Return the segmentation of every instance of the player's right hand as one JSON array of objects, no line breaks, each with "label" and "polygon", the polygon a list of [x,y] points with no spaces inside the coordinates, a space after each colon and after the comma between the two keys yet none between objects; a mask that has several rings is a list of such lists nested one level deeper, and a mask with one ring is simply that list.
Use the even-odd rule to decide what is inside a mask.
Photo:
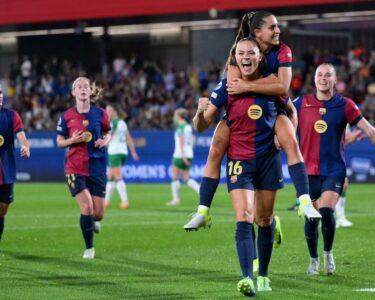
[{"label": "player's right hand", "polygon": [[200,97],[198,101],[198,113],[204,113],[202,112],[206,111],[210,104],[210,102],[209,98],[205,97]]},{"label": "player's right hand", "polygon": [[79,143],[83,142],[85,139],[85,135],[84,131],[80,130],[76,130],[72,133],[71,140],[72,144]]}]

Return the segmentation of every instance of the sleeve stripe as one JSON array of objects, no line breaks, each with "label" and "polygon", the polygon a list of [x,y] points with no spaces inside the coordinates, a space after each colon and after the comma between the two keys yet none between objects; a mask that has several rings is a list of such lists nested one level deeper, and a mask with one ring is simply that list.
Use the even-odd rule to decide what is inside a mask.
[{"label": "sleeve stripe", "polygon": [[356,126],[354,125],[358,124],[358,122],[364,117],[361,115],[359,116],[355,119],[354,120],[354,121],[349,124],[352,126]]},{"label": "sleeve stripe", "polygon": [[287,62],[283,63],[279,63],[279,67],[292,67],[292,63],[290,62]]}]

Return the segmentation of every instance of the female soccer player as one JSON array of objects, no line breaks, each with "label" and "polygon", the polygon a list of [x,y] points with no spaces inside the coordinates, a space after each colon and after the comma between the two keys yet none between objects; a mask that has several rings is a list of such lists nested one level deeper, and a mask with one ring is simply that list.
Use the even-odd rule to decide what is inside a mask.
[{"label": "female soccer player", "polygon": [[1,240],[4,229],[5,216],[7,213],[9,206],[14,201],[13,188],[16,177],[15,147],[14,142],[16,136],[20,144],[20,153],[21,157],[28,158],[30,157],[30,148],[29,143],[25,135],[22,121],[19,115],[16,111],[4,108],[3,105],[3,92],[1,84],[0,87],[0,161],[0,218],[0,240]]},{"label": "female soccer player", "polygon": [[[227,87],[229,94],[240,94],[246,92],[250,92],[258,94],[284,97],[287,101],[290,112],[294,109],[287,96],[292,76],[291,71],[292,54],[290,48],[279,40],[280,32],[276,17],[271,13],[264,11],[258,11],[245,14],[242,20],[234,45],[231,50],[227,65],[228,77]],[[223,119],[217,126],[212,141],[200,188],[200,200],[197,214],[183,227],[187,230],[196,229],[205,226],[211,222],[209,210],[220,179],[220,170],[221,162],[228,146],[229,131]],[[321,218],[320,214],[313,208],[309,194],[308,179],[303,158],[299,149],[293,125],[284,114],[280,113],[277,118],[275,129],[278,141],[287,154],[289,172],[296,189],[300,204],[299,215],[304,215],[309,218]],[[250,82],[244,81],[238,73],[238,68],[231,61],[237,41],[245,37],[253,37],[258,41],[267,61],[267,68],[262,72],[264,77]],[[277,106],[283,110],[285,106],[280,100]]]},{"label": "female soccer player", "polygon": [[[57,127],[57,143],[60,148],[69,148],[66,155],[65,170],[67,182],[72,196],[75,197],[80,208],[80,224],[86,248],[83,254],[83,259],[92,259],[96,256],[93,243],[94,223],[94,218],[97,222],[102,219],[104,214],[104,200],[106,180],[106,169],[107,163],[105,146],[106,147],[111,139],[109,118],[104,110],[93,105],[89,102],[94,102],[101,97],[102,90],[95,86],[95,84],[90,85],[90,80],[85,77],[79,77],[73,82],[72,89],[72,95],[74,96],[76,105],[63,113],[60,117]],[[96,231],[100,230],[97,226]]]},{"label": "female soccer player", "polygon": [[174,111],[174,120],[176,128],[174,137],[175,143],[175,149],[173,154],[172,169],[172,184],[171,182],[172,197],[173,197],[171,201],[167,203],[168,206],[172,206],[179,205],[180,201],[179,193],[180,185],[179,176],[182,175],[184,182],[192,189],[198,193],[199,191],[199,185],[194,179],[190,178],[190,171],[192,160],[194,155],[193,148],[193,134],[191,125],[187,123],[186,119],[187,117],[187,110],[183,108],[180,108]]},{"label": "female soccer player", "polygon": [[[271,258],[274,235],[275,223],[273,216],[273,212],[277,190],[283,186],[283,181],[280,158],[274,143],[274,130],[277,114],[276,99],[269,96],[255,96],[249,93],[238,95],[228,95],[224,79],[215,90],[215,95],[211,97],[210,101],[206,98],[200,98],[197,113],[193,121],[198,131],[206,130],[221,106],[226,106],[229,117],[228,121],[230,132],[228,152],[227,177],[228,189],[236,217],[237,224],[236,231],[236,244],[238,257],[242,272],[243,278],[238,284],[238,290],[245,295],[250,296],[255,294],[253,279],[253,265],[254,249],[252,229],[255,215],[258,223],[258,246],[260,267],[257,282],[258,291],[271,291],[270,282],[268,275],[268,266]],[[254,38],[245,38],[238,41],[235,53],[235,61],[241,73],[241,78],[245,81],[251,82],[261,77],[262,70],[259,66],[264,58],[260,51],[260,47]],[[254,201],[254,192],[256,188],[257,196]]]},{"label": "female soccer player", "polygon": [[[294,101],[298,114],[298,133],[302,154],[305,160],[309,178],[310,194],[315,206],[322,216],[322,232],[324,243],[324,273],[329,275],[335,273],[335,264],[332,250],[335,232],[335,225],[334,210],[343,188],[346,175],[346,166],[344,158],[345,132],[347,124],[355,125],[364,132],[375,145],[375,128],[368,123],[362,116],[358,108],[352,100],[335,93],[334,87],[337,81],[336,71],[331,64],[325,63],[318,66],[315,73],[316,94],[301,96]],[[318,238],[318,220],[305,220],[305,234],[310,257],[310,263],[306,274],[314,275],[319,273]]]},{"label": "female soccer player", "polygon": [[108,146],[109,162],[109,170],[108,181],[106,186],[105,207],[109,206],[111,197],[116,187],[121,199],[120,208],[126,209],[129,208],[129,202],[125,183],[122,174],[122,168],[125,164],[128,154],[128,146],[129,146],[131,155],[134,160],[138,161],[139,159],[137,152],[136,152],[134,143],[127,126],[124,120],[120,117],[122,113],[120,109],[117,105],[106,105],[106,111],[111,121],[112,137]]}]

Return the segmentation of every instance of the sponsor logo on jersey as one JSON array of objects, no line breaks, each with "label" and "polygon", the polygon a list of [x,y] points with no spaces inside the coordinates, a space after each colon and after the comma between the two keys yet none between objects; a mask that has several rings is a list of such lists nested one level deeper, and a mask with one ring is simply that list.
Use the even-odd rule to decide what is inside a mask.
[{"label": "sponsor logo on jersey", "polygon": [[0,136],[0,147],[3,146],[5,140],[3,136],[1,134]]},{"label": "sponsor logo on jersey", "polygon": [[323,120],[320,120],[316,121],[314,125],[314,129],[317,133],[321,134],[326,132],[328,127],[327,123]]},{"label": "sponsor logo on jersey", "polygon": [[253,120],[257,120],[261,117],[263,113],[262,109],[259,105],[253,104],[255,105],[251,105],[248,110],[248,114],[249,118]]},{"label": "sponsor logo on jersey", "polygon": [[89,142],[92,140],[92,136],[91,132],[87,131],[85,131],[84,134],[84,141],[88,143]]}]

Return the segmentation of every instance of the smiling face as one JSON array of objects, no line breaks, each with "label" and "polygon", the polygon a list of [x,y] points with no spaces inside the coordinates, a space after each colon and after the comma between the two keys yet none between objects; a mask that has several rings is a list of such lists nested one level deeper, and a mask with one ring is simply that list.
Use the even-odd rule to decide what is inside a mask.
[{"label": "smiling face", "polygon": [[72,89],[72,93],[78,102],[83,102],[81,103],[88,102],[89,104],[90,97],[92,93],[91,87],[90,86],[90,82],[87,78],[81,77],[74,81]]},{"label": "smiling face", "polygon": [[318,92],[327,94],[328,93],[333,94],[334,87],[337,81],[336,73],[334,68],[332,65],[326,64],[321,64],[317,69],[315,75],[315,85]]},{"label": "smiling face", "polygon": [[247,77],[254,76],[258,77],[258,70],[259,62],[261,61],[262,57],[260,53],[260,50],[254,41],[244,39],[238,42],[236,49],[235,57],[237,65],[240,70],[242,75]]},{"label": "smiling face", "polygon": [[280,35],[280,29],[276,18],[273,14],[263,19],[264,23],[261,27],[260,29],[255,29],[255,34],[257,41],[269,48],[276,45],[279,45],[280,41],[279,39]]}]

